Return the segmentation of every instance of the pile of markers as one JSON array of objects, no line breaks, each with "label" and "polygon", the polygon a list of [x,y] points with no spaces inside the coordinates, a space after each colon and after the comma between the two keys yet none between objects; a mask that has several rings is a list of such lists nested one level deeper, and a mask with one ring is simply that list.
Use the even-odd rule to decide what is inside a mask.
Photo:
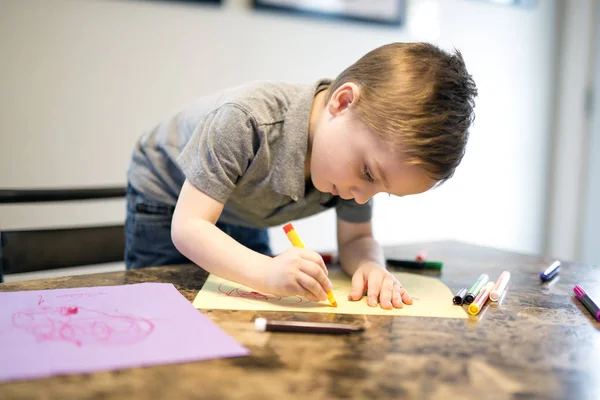
[{"label": "pile of markers", "polygon": [[453,298],[453,303],[456,305],[468,305],[468,312],[472,315],[477,315],[486,303],[488,299],[492,301],[498,301],[506,289],[508,282],[510,279],[510,273],[507,271],[503,271],[498,278],[495,283],[490,281],[488,275],[484,273],[480,275],[473,285],[467,290],[467,288],[463,288],[458,291]]},{"label": "pile of markers", "polygon": [[[477,315],[489,299],[490,300],[496,302],[500,299],[506,288],[511,275],[508,271],[504,271],[495,282],[490,282],[488,274],[481,274],[470,289],[463,288],[458,291],[453,298],[454,305],[468,305],[467,311],[472,315]],[[550,265],[547,269],[540,274],[540,278],[544,282],[551,280],[557,276],[560,270],[561,261],[556,261]]]},{"label": "pile of markers", "polygon": [[[468,313],[472,315],[477,315],[488,300],[494,301],[498,301],[506,289],[510,276],[509,271],[504,271],[495,283],[489,281],[489,276],[485,273],[480,275],[470,289],[463,288],[458,291],[453,298],[454,305],[468,305]],[[576,285],[573,290],[575,295],[596,320],[600,322],[600,307],[587,294],[581,286]],[[560,261],[556,261],[540,274],[541,282],[547,282],[559,275],[561,263]]]}]

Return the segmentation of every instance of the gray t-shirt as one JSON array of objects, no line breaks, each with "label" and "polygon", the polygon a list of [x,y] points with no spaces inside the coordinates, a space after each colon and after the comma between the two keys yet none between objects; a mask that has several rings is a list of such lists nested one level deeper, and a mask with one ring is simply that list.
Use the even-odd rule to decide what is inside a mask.
[{"label": "gray t-shirt", "polygon": [[200,99],[192,105],[164,121],[140,138],[135,147],[128,173],[129,182],[138,192],[168,204],[175,205],[185,179],[208,196],[225,204],[220,222],[258,228],[269,227],[310,216],[335,206],[338,218],[351,222],[365,222],[371,220],[372,200],[363,205],[318,191],[310,181],[305,181],[304,173],[308,142],[308,124],[314,96],[330,84],[330,80],[321,80],[312,85],[260,82],[251,83]]}]

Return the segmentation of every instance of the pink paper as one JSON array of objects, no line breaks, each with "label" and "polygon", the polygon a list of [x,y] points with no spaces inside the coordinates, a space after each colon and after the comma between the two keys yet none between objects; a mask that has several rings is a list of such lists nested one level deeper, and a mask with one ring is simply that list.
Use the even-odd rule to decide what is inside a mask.
[{"label": "pink paper", "polygon": [[61,374],[84,373],[107,370],[249,355],[249,351],[192,306],[190,302],[182,296],[172,284],[158,283],[144,283],[130,285],[36,291],[0,292],[0,381],[40,378]]}]

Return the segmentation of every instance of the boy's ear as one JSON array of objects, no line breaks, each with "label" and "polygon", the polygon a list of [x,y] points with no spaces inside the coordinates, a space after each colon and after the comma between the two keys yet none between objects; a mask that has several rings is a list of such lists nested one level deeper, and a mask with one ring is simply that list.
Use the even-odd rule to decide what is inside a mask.
[{"label": "boy's ear", "polygon": [[359,87],[355,84],[351,82],[348,82],[343,84],[333,93],[328,105],[329,112],[333,116],[338,116],[346,110],[350,108],[358,99],[360,92]]}]

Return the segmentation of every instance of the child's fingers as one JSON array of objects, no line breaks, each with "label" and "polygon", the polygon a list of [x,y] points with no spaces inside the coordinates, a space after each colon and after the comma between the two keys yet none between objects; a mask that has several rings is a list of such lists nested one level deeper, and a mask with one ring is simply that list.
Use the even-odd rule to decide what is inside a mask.
[{"label": "child's fingers", "polygon": [[[311,276],[307,275],[306,273],[300,272],[297,277],[297,282],[307,291],[314,296],[313,301],[322,301],[327,300],[327,295],[319,282]],[[307,298],[311,298],[307,296]]]},{"label": "child's fingers", "polygon": [[402,308],[403,306],[401,287],[399,283],[395,283],[394,286],[392,298],[392,305],[396,308]]},{"label": "child's fingers", "polygon": [[391,275],[393,278],[399,290],[400,297],[402,302],[405,304],[411,305],[413,303],[413,299],[408,293],[397,278],[392,275]]},{"label": "child's fingers", "polygon": [[374,279],[372,277],[368,279],[368,287],[367,291],[368,301],[368,305],[372,307],[377,307],[379,295],[381,291],[383,279],[378,277],[378,279]]},{"label": "child's fingers", "polygon": [[313,262],[307,260],[303,260],[300,265],[300,271],[308,275],[316,280],[320,284],[324,291],[331,290],[332,286],[331,281],[327,277],[323,270],[318,265]]},{"label": "child's fingers", "polygon": [[310,261],[316,264],[322,269],[326,276],[328,275],[328,271],[324,261],[321,255],[311,250],[304,248],[298,248],[299,253],[302,258],[306,260]]},{"label": "child's fingers", "polygon": [[386,276],[383,281],[380,294],[379,296],[380,304],[383,309],[392,309],[392,298],[393,292],[395,285],[394,279],[390,276]]},{"label": "child's fingers", "polygon": [[348,297],[349,300],[354,301],[360,300],[363,296],[365,291],[365,279],[363,274],[359,273],[353,275],[352,280],[352,288],[350,293]]},{"label": "child's fingers", "polygon": [[404,304],[411,305],[413,304],[413,300],[411,296],[408,293],[405,288],[400,285],[400,289],[399,289],[402,301]]},{"label": "child's fingers", "polygon": [[303,292],[304,293],[299,293],[297,294],[311,301],[315,302],[319,302],[321,301],[312,294],[312,293],[305,289],[301,287],[301,289]]}]

